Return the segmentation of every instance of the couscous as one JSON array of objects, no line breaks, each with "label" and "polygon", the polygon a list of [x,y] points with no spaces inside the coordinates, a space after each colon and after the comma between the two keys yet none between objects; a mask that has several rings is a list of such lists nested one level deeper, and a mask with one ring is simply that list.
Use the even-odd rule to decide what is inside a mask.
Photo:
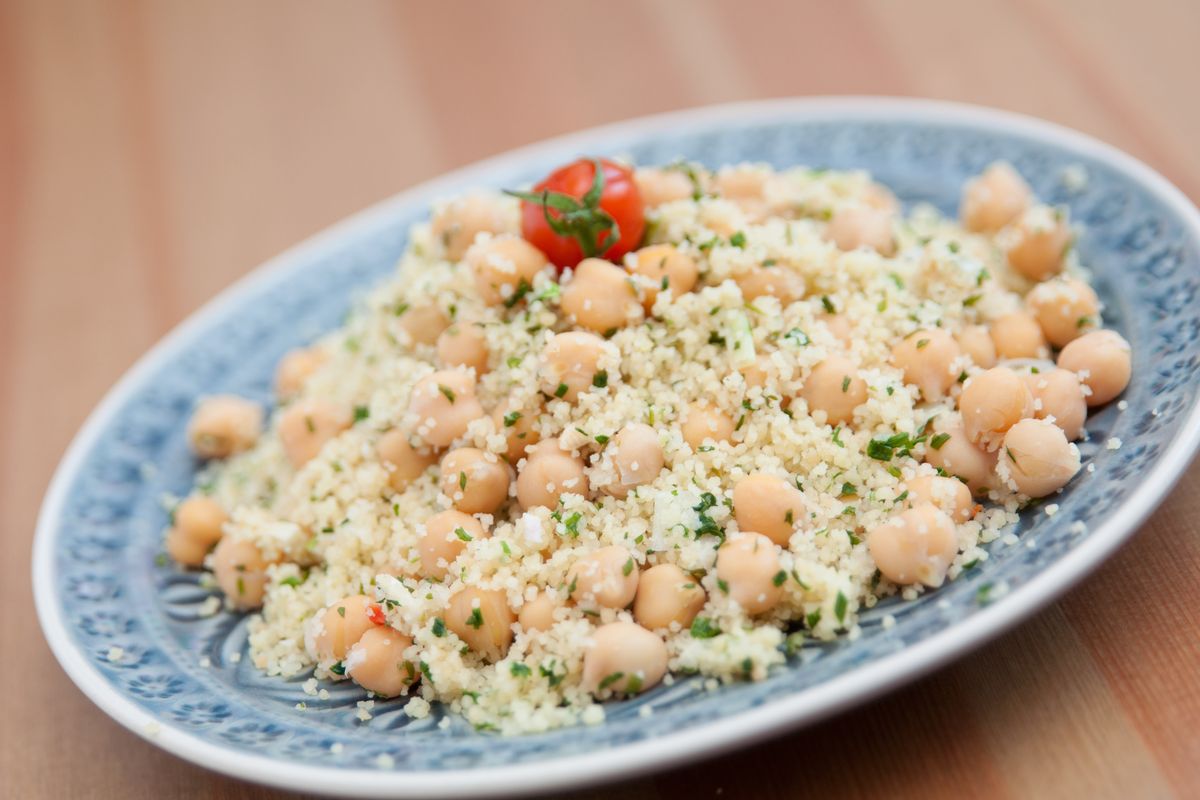
[{"label": "couscous", "polygon": [[982,545],[1000,536],[1030,499],[1054,495],[1077,474],[1088,409],[1119,397],[1130,379],[1130,347],[1118,333],[1102,329],[1101,305],[1075,255],[1066,211],[1041,204],[1011,166],[997,162],[965,186],[959,221],[918,206],[905,215],[891,193],[864,173],[735,165],[711,172],[689,163],[637,168],[608,160],[581,159],[526,192],[475,192],[437,206],[430,223],[415,226],[395,279],[369,293],[340,330],[280,360],[269,423],[258,405],[229,395],[202,399],[187,433],[198,457],[210,459],[193,494],[176,505],[164,546],[180,565],[209,570],[231,609],[251,611],[250,658],[268,674],[354,681],[378,697],[408,696],[406,712],[420,718],[439,700],[480,729],[519,734],[603,719],[603,700],[642,693],[679,675],[697,673],[722,681],[762,679],[802,639],[855,635],[859,612],[893,593],[912,600],[988,557]]}]

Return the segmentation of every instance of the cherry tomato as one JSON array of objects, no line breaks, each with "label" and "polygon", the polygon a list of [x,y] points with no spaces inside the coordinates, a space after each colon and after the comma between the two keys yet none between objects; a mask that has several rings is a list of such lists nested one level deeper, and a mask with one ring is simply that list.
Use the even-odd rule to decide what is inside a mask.
[{"label": "cherry tomato", "polygon": [[372,603],[367,608],[366,615],[369,621],[376,625],[386,625],[386,616],[380,604]]},{"label": "cherry tomato", "polygon": [[[522,199],[522,230],[524,238],[537,247],[560,269],[574,265],[586,257],[596,256],[616,261],[639,245],[645,229],[644,205],[630,169],[611,161],[584,158],[558,169],[528,192],[512,193]],[[597,181],[596,164],[601,164],[601,178]],[[614,229],[620,234],[613,240]]]}]

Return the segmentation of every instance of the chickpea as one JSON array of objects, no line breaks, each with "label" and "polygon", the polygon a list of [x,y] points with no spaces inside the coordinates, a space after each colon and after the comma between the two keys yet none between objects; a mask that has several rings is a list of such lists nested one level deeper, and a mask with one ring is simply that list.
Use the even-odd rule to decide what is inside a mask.
[{"label": "chickpea", "polygon": [[583,611],[598,611],[602,608],[623,609],[633,601],[638,588],[640,572],[631,554],[624,547],[613,545],[601,548],[578,558],[569,569],[567,575],[569,595]]},{"label": "chickpea", "polygon": [[1079,471],[1081,464],[1078,449],[1069,442],[1061,429],[1047,421],[1026,419],[1013,426],[1004,437],[1002,463],[1011,484],[1020,492],[1034,498],[1046,496],[1060,489]]},{"label": "chickpea", "polygon": [[499,234],[507,231],[509,227],[504,208],[496,197],[473,192],[449,202],[434,215],[431,224],[431,232],[443,245],[447,259],[454,261],[461,260],[480,232]]},{"label": "chickpea", "polygon": [[320,662],[325,663],[341,661],[345,658],[350,649],[362,636],[375,625],[368,615],[369,608],[375,604],[371,598],[360,594],[343,598],[328,606],[317,618],[309,632],[311,640],[310,653]]},{"label": "chickpea", "polygon": [[595,334],[576,331],[556,334],[550,340],[543,353],[544,368],[542,378],[542,389],[547,394],[573,403],[582,392],[588,391],[593,385],[597,375],[601,370],[599,365],[602,359],[613,352],[611,345]]},{"label": "chickpea", "polygon": [[1035,400],[1035,418],[1046,419],[1053,417],[1054,424],[1061,428],[1069,441],[1077,440],[1082,433],[1087,413],[1086,403],[1080,382],[1076,374],[1066,369],[1054,369],[1037,373],[1026,373],[1022,375]]},{"label": "chickpea", "polygon": [[223,458],[248,450],[256,443],[262,429],[263,411],[257,403],[232,395],[214,395],[202,400],[193,413],[188,426],[188,438],[194,453],[204,459]]},{"label": "chickpea", "polygon": [[1032,213],[1025,215],[1016,225],[1016,239],[1006,252],[1009,265],[1018,273],[1031,281],[1043,281],[1057,274],[1062,270],[1065,256],[1072,242],[1072,234],[1065,219],[1046,213],[1047,209],[1036,209]]},{"label": "chickpea", "polygon": [[1058,366],[1076,373],[1080,380],[1090,391],[1086,398],[1087,405],[1092,407],[1104,405],[1122,393],[1129,384],[1132,369],[1130,344],[1119,334],[1110,330],[1100,330],[1088,333],[1069,343],[1059,354]]},{"label": "chickpea", "polygon": [[584,689],[594,694],[605,692],[633,695],[647,690],[658,684],[667,671],[668,651],[662,639],[639,625],[627,622],[613,622],[596,629],[585,649],[582,682]]},{"label": "chickpea", "polygon": [[704,402],[692,402],[687,408],[681,426],[683,438],[693,450],[697,450],[707,442],[717,443],[730,441],[734,433],[735,424],[729,416],[714,406]]},{"label": "chickpea", "polygon": [[824,234],[825,239],[832,242],[841,251],[852,251],[864,247],[869,248],[885,256],[891,256],[895,251],[895,242],[892,229],[892,215],[882,210],[866,205],[844,207],[835,212],[829,222]]},{"label": "chickpea", "polygon": [[514,464],[527,455],[528,448],[539,441],[540,435],[533,425],[536,414],[523,409],[515,408],[510,402],[499,406],[493,411],[492,418],[496,431],[504,435],[507,443],[503,454],[510,464]]},{"label": "chickpea", "polygon": [[351,417],[343,408],[328,401],[315,398],[304,398],[285,408],[280,417],[277,430],[283,449],[293,467],[299,469],[320,453],[326,443],[350,427],[352,423]]},{"label": "chickpea", "polygon": [[473,369],[477,377],[487,373],[489,367],[488,363],[489,353],[484,332],[478,324],[458,323],[449,327],[439,335],[437,342],[437,353],[439,362],[444,368],[465,367]]},{"label": "chickpea", "polygon": [[1056,347],[1062,347],[1096,327],[1099,318],[1100,306],[1098,298],[1090,286],[1075,278],[1066,277],[1038,284],[1026,297],[1026,303],[1040,325],[1047,340]]},{"label": "chickpea", "polygon": [[647,425],[639,423],[631,423],[622,428],[607,446],[617,473],[617,480],[606,488],[607,493],[618,498],[626,497],[630,489],[654,481],[665,465],[662,447],[657,433]]},{"label": "chickpea", "polygon": [[935,418],[934,433],[930,440],[925,457],[926,463],[943,470],[950,475],[964,480],[972,492],[981,492],[991,485],[997,458],[996,451],[988,451],[975,445],[969,438],[959,414],[947,419]]},{"label": "chickpea", "polygon": [[345,662],[345,674],[364,689],[382,697],[394,697],[406,693],[418,677],[417,667],[403,655],[414,644],[411,638],[388,626],[375,626],[365,632],[350,650]]},{"label": "chickpea", "polygon": [[540,591],[533,600],[527,600],[518,614],[518,621],[525,632],[541,632],[551,629],[555,623],[554,614],[559,604],[553,594],[548,591]]},{"label": "chickpea", "polygon": [[996,367],[975,376],[967,381],[959,398],[959,406],[965,431],[970,441],[979,444],[989,450],[995,450],[1005,432],[1014,424],[1022,419],[1032,417],[1034,413],[1033,397],[1023,380],[1012,370],[1002,367]]},{"label": "chickpea", "polygon": [[423,306],[406,309],[400,317],[399,324],[400,329],[406,333],[412,343],[416,345],[432,345],[436,343],[439,337],[450,325],[450,321],[441,310],[433,306]]},{"label": "chickpea", "polygon": [[960,213],[963,224],[969,231],[992,233],[1009,224],[1023,213],[1030,205],[1033,193],[1021,176],[1006,162],[996,162],[988,167],[982,174],[966,184],[964,188]]},{"label": "chickpea", "polygon": [[939,476],[920,476],[907,482],[907,503],[910,508],[922,504],[932,505],[958,523],[969,521],[974,516],[976,509],[970,490],[961,480]]},{"label": "chickpea", "polygon": [[443,458],[440,467],[441,474],[440,485],[441,491],[450,498],[455,508],[464,513],[494,513],[505,502],[512,479],[511,468],[496,455],[476,448],[464,447],[449,451]]},{"label": "chickpea", "polygon": [[786,547],[798,523],[805,519],[807,513],[803,495],[791,482],[781,477],[764,473],[755,473],[742,478],[736,485],[733,492],[733,500],[735,519],[740,530],[763,534],[775,544]]},{"label": "chickpea", "polygon": [[747,387],[751,388],[756,387],[765,389],[771,381],[772,368],[770,356],[758,355],[754,361],[739,368]]},{"label": "chickpea", "polygon": [[437,460],[436,452],[429,448],[413,448],[409,432],[395,428],[382,435],[376,445],[377,455],[388,471],[389,484],[393,491],[402,492],[414,481],[423,475],[429,466]]},{"label": "chickpea", "polygon": [[631,274],[638,277],[642,292],[642,301],[645,312],[649,313],[661,291],[669,290],[675,298],[691,291],[697,284],[699,275],[698,266],[693,258],[669,243],[648,246],[627,256],[625,260],[627,268]]},{"label": "chickpea", "polygon": [[761,166],[746,164],[733,166],[721,168],[715,176],[714,187],[717,193],[721,196],[739,203],[746,201],[762,201],[770,172]]},{"label": "chickpea", "polygon": [[943,398],[956,382],[957,375],[952,368],[954,363],[962,354],[961,348],[951,335],[943,330],[936,328],[914,332],[892,348],[892,363],[903,371],[905,383],[917,386],[925,401],[934,401]]},{"label": "chickpea", "polygon": [[899,202],[893,193],[886,187],[880,184],[872,182],[864,188],[860,200],[869,207],[886,213],[891,216],[895,216],[900,210]]},{"label": "chickpea", "polygon": [[830,356],[815,367],[805,381],[799,395],[808,405],[810,413],[823,412],[828,425],[844,425],[852,422],[854,410],[867,401],[867,387],[865,381],[859,377],[856,365],[844,356]]},{"label": "chickpea", "polygon": [[500,590],[490,590],[471,587],[461,590],[451,597],[445,613],[445,624],[454,633],[472,650],[491,662],[499,660],[505,655],[514,637],[512,626],[517,619],[508,605],[505,593]]},{"label": "chickpea", "polygon": [[211,564],[216,582],[231,604],[239,610],[249,610],[261,606],[267,579],[266,570],[269,563],[255,544],[249,540],[224,536],[213,551]]},{"label": "chickpea", "polygon": [[767,536],[754,532],[743,532],[730,538],[717,550],[716,577],[727,586],[729,596],[749,615],[761,614],[774,608],[783,596],[782,587],[775,582],[781,567],[776,547]]},{"label": "chickpea", "polygon": [[1041,327],[1033,316],[1025,312],[1019,311],[1002,316],[993,322],[990,332],[997,355],[1002,359],[1017,359],[1024,358],[1045,359],[1049,354],[1049,349]]},{"label": "chickpea", "polygon": [[679,630],[688,628],[705,604],[707,596],[696,580],[674,564],[662,563],[648,569],[641,575],[633,609],[634,619],[648,630],[669,629],[674,622]]},{"label": "chickpea", "polygon": [[946,573],[958,549],[955,527],[950,517],[930,504],[919,504],[871,530],[867,538],[868,549],[880,572],[889,580],[898,585],[921,583],[931,587],[939,586],[944,581]]},{"label": "chickpea", "polygon": [[825,325],[829,333],[845,345],[851,344],[853,337],[853,323],[847,315],[843,314],[835,314],[823,313],[817,315],[817,319]]},{"label": "chickpea", "polygon": [[997,353],[995,344],[988,329],[981,325],[973,325],[964,327],[957,337],[958,344],[963,353],[969,356],[975,365],[984,369],[989,369],[995,366],[997,362]]},{"label": "chickpea", "polygon": [[286,400],[298,395],[309,378],[313,374],[324,364],[328,357],[324,351],[316,347],[295,349],[285,354],[281,359],[276,369],[275,378],[275,388],[277,397],[281,400]]},{"label": "chickpea", "polygon": [[535,277],[549,265],[546,256],[537,248],[518,236],[502,236],[474,244],[466,253],[465,260],[473,271],[477,290],[484,302],[493,305],[510,302],[517,293],[532,287]]},{"label": "chickpea", "polygon": [[222,527],[229,517],[218,503],[209,498],[195,495],[180,502],[174,512],[174,525],[166,534],[165,544],[168,554],[179,564],[194,567],[202,566],[205,557],[209,551],[222,537]]},{"label": "chickpea", "polygon": [[760,297],[767,296],[775,297],[785,306],[802,299],[806,292],[805,282],[801,275],[785,266],[778,265],[768,266],[754,266],[733,277],[741,292],[745,301],[750,302]]},{"label": "chickpea", "polygon": [[633,175],[643,202],[647,207],[654,207],[670,202],[693,198],[694,188],[691,180],[682,170],[657,168],[638,168]]},{"label": "chickpea", "polygon": [[490,535],[476,518],[468,514],[453,509],[437,513],[426,520],[424,532],[420,538],[418,544],[423,573],[427,577],[439,579],[445,578],[449,571],[449,567],[458,557],[466,547],[467,541],[482,539]]},{"label": "chickpea", "polygon": [[417,432],[426,443],[435,447],[446,447],[465,433],[470,422],[483,416],[485,413],[475,394],[476,386],[474,378],[465,370],[455,369],[436,372],[420,380],[414,388],[410,401],[409,411],[418,415]]},{"label": "chickpea", "polygon": [[585,473],[583,460],[560,449],[557,440],[547,440],[529,449],[524,465],[520,467],[517,477],[517,499],[523,509],[529,509],[540,506],[555,508],[564,494],[576,494],[586,498],[590,496],[590,483]]},{"label": "chickpea", "polygon": [[561,307],[578,325],[598,333],[607,333],[641,320],[643,316],[642,304],[639,299],[636,287],[625,270],[607,261],[597,258],[586,258],[576,266],[571,280],[561,289]]}]

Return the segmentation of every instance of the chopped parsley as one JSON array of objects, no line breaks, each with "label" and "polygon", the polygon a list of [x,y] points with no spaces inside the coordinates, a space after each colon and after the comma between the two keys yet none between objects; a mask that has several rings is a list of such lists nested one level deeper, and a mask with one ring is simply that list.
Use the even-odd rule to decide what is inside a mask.
[{"label": "chopped parsley", "polygon": [[354,424],[355,423],[368,419],[370,414],[369,407],[362,405],[354,406],[353,417]]},{"label": "chopped parsley", "polygon": [[473,538],[463,527],[458,527],[453,531],[458,539],[464,542],[468,542],[473,540]]},{"label": "chopped parsley", "polygon": [[691,637],[699,639],[707,639],[715,637],[721,632],[719,627],[710,618],[697,616],[693,621],[690,629]]},{"label": "chopped parsley", "polygon": [[519,411],[513,411],[503,416],[503,423],[504,427],[512,427],[522,418],[523,414]]},{"label": "chopped parsley", "polygon": [[830,298],[826,295],[822,295],[821,300],[823,306],[826,312],[830,314],[836,314],[837,312],[836,308]]},{"label": "chopped parsley", "polygon": [[564,397],[568,391],[569,387],[566,383],[559,383],[554,393],[555,397],[560,399]]},{"label": "chopped parsley", "polygon": [[477,630],[483,625],[483,616],[479,607],[475,607],[467,619],[466,624]]},{"label": "chopped parsley", "polygon": [[519,662],[514,662],[509,669],[512,676],[522,678],[532,676],[532,671],[526,664]]},{"label": "chopped parsley", "polygon": [[601,370],[593,374],[592,385],[597,388],[603,388],[607,386],[608,382],[608,374],[606,370]]},{"label": "chopped parsley", "polygon": [[739,248],[744,248],[746,244],[746,238],[743,231],[737,231],[730,237],[729,241],[730,245]]},{"label": "chopped parsley", "polygon": [[439,617],[434,619],[431,628],[431,632],[435,637],[442,638],[446,636],[446,627],[443,619]]},{"label": "chopped parsley", "polygon": [[446,397],[449,403],[454,404],[456,400],[456,395],[450,388],[442,384],[438,384],[437,387],[440,393]]},{"label": "chopped parsley", "polygon": [[940,450],[945,443],[950,440],[951,435],[947,433],[941,433],[934,436],[929,443],[931,448],[935,450]]}]

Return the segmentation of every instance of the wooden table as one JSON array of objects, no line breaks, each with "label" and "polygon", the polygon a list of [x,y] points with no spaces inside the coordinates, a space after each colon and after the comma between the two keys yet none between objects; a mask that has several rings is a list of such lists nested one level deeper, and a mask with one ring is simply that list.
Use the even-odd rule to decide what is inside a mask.
[{"label": "wooden table", "polygon": [[[910,94],[965,100],[1023,111],[1083,129],[1135,154],[1200,199],[1200,105],[1196,101],[1200,7],[1194,0],[1049,0],[781,2],[393,3],[0,0],[0,616],[0,646],[10,687],[0,710],[0,795],[7,797],[268,797],[275,793],[218,776],[159,751],[110,721],[69,683],[42,640],[32,611],[28,565],[36,510],[52,469],[88,410],[142,351],[217,291],[279,250],[361,207],[449,168],[553,134],[660,110],[741,98],[836,93]],[[1200,791],[1200,536],[1200,472],[1193,470],[1133,542],[1064,600],[972,656],[866,707],[751,750],[583,797],[863,797],[1196,796]]]}]

